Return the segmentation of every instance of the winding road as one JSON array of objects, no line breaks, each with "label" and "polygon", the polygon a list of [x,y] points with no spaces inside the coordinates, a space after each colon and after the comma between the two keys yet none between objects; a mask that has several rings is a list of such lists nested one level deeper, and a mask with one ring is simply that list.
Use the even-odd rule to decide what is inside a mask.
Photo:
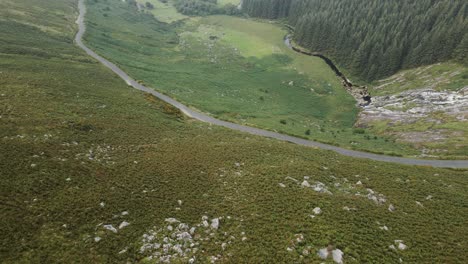
[{"label": "winding road", "polygon": [[77,33],[75,39],[76,44],[90,56],[94,58],[117,74],[121,78],[129,85],[141,91],[149,93],[170,104],[177,108],[186,115],[197,120],[215,125],[221,126],[235,130],[261,136],[289,142],[304,146],[318,148],[333,151],[343,155],[357,158],[361,158],[379,161],[396,163],[410,165],[429,166],[447,168],[468,168],[468,160],[426,160],[389,156],[351,150],[338,147],[300,138],[265,130],[237,124],[216,119],[205,114],[195,111],[175,100],[152,89],[138,83],[117,66],[94,52],[83,43],[82,38],[85,32],[85,24],[84,20],[86,12],[86,7],[83,0],[79,0],[78,6],[79,8],[79,15],[76,22],[80,28]]}]

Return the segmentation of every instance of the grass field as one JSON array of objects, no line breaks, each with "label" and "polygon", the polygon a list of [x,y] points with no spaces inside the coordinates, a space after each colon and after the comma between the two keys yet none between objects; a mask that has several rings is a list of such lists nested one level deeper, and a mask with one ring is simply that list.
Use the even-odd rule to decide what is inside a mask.
[{"label": "grass field", "polygon": [[[158,252],[167,257],[161,250],[142,250],[144,236],[160,229],[153,242],[165,243],[163,237],[171,235],[166,218],[175,218],[191,226],[201,224],[203,216],[220,219],[218,230],[199,226],[193,233],[194,246],[188,255],[203,263],[218,259],[215,263],[323,263],[316,253],[327,246],[342,250],[344,263],[413,263],[463,263],[468,257],[466,250],[468,231],[465,223],[468,215],[467,171],[460,171],[396,165],[343,157],[336,154],[244,134],[186,119],[176,110],[154,98],[130,88],[116,76],[72,44],[77,3],[73,0],[16,0],[0,2],[0,213],[0,258],[2,263],[158,263],[151,256]],[[187,258],[177,257],[176,249],[170,249],[173,263],[188,262]],[[304,179],[322,189],[322,193],[301,185]],[[404,250],[388,248],[399,245],[397,239],[408,247]],[[320,206],[322,213],[314,216],[313,210]]]},{"label": "grass field", "polygon": [[101,54],[118,64],[137,79],[158,90],[171,96],[184,103],[222,119],[286,133],[352,148],[363,149],[376,152],[409,155],[418,153],[403,144],[396,144],[392,138],[378,136],[368,132],[356,131],[353,127],[358,111],[353,98],[342,88],[338,79],[322,60],[299,55],[287,49],[282,42],[285,32],[273,24],[224,16],[192,19],[180,25],[161,24],[149,16],[138,13],[126,4],[118,1],[89,3],[88,26],[88,33],[85,38],[89,45]]},{"label": "grass field", "polygon": [[148,10],[150,9],[145,9],[145,11],[152,13],[156,19],[162,22],[169,23],[176,22],[183,19],[188,18],[188,17],[178,12],[172,3],[172,0],[170,0],[165,3],[162,2],[158,0],[138,0],[136,1],[144,5],[147,1],[148,2],[154,5],[154,9]]}]

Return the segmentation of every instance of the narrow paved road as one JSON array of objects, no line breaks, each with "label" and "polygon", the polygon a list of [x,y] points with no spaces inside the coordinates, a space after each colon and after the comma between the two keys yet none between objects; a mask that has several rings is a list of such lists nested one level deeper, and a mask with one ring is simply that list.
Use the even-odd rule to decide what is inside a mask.
[{"label": "narrow paved road", "polygon": [[415,165],[450,168],[468,168],[468,161],[464,160],[425,160],[379,155],[365,152],[350,150],[334,146],[295,137],[269,131],[241,125],[216,119],[205,114],[195,111],[167,96],[153,90],[138,83],[129,76],[122,70],[114,64],[100,56],[83,44],[82,38],[85,32],[85,26],[84,19],[86,12],[86,7],[83,0],[79,0],[79,16],[76,22],[79,26],[79,30],[75,38],[76,44],[88,54],[110,69],[125,81],[129,85],[137,89],[151,94],[181,110],[186,115],[190,117],[204,122],[229,128],[235,130],[288,142],[294,143],[299,145],[318,148],[333,151],[346,156],[368,159],[379,161],[388,162],[411,165]]}]

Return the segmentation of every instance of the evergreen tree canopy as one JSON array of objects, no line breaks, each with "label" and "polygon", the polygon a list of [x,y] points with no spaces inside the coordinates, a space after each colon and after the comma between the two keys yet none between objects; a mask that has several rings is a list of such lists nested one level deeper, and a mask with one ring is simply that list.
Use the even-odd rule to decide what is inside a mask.
[{"label": "evergreen tree canopy", "polygon": [[467,57],[468,43],[468,0],[421,0],[413,1],[391,0],[243,0],[243,11],[252,16],[272,19],[283,18],[287,20],[289,24],[295,27],[294,37],[296,42],[312,51],[324,53],[357,76],[369,81],[388,76],[403,68],[409,68],[453,59],[468,65]]}]

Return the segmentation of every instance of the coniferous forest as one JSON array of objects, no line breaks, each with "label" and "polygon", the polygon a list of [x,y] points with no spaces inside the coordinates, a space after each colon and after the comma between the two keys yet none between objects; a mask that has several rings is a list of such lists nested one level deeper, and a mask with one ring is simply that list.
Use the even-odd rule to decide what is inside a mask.
[{"label": "coniferous forest", "polygon": [[401,69],[408,68],[450,60],[454,60],[467,64],[468,44],[468,2],[463,0],[426,0],[410,1],[388,0],[243,0],[243,11],[251,16],[272,19],[282,18],[295,28],[294,40],[300,45],[313,51],[322,53],[331,58],[339,65],[347,69],[353,74],[365,80],[370,81],[391,75]]}]

